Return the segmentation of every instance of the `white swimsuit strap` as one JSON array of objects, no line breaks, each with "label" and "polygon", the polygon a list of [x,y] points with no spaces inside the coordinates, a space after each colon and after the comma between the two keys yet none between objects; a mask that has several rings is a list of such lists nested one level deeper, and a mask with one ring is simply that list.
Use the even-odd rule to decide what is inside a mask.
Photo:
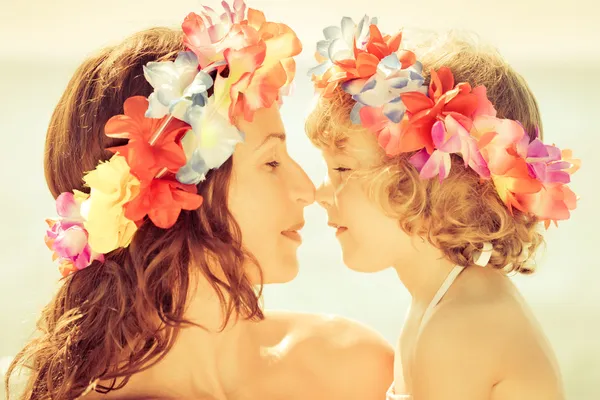
[{"label": "white swimsuit strap", "polygon": [[[419,337],[425,324],[432,314],[435,307],[447,292],[457,277],[465,268],[461,266],[455,266],[448,275],[430,302],[424,313],[417,332],[417,338]],[[393,383],[389,390],[388,389],[386,400],[408,400],[412,399],[412,396],[408,394],[395,394],[394,391],[395,384]]]},{"label": "white swimsuit strap", "polygon": [[424,313],[418,330],[417,337],[419,337],[423,327],[432,314],[435,307],[441,300],[447,292],[455,280],[458,276],[464,269],[464,267],[458,265],[453,268],[444,281],[432,299],[430,303]]}]

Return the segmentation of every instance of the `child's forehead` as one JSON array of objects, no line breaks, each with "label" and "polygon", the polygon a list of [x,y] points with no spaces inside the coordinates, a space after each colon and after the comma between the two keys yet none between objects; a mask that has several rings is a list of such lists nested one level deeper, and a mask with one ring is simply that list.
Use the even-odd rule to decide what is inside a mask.
[{"label": "child's forehead", "polygon": [[355,131],[346,137],[342,146],[326,146],[321,148],[323,154],[326,159],[330,159],[338,161],[353,162],[363,165],[372,165],[380,162],[383,155],[382,148],[378,145],[376,137],[371,132]]},{"label": "child's forehead", "polygon": [[363,129],[354,131],[349,135],[345,143],[344,150],[345,153],[353,157],[361,159],[368,158],[378,158],[381,156],[382,150],[378,143],[376,135]]}]

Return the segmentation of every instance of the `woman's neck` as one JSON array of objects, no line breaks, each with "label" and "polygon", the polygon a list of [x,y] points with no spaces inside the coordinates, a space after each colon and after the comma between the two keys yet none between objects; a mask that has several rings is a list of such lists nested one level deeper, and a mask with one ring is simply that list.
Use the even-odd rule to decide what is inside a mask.
[{"label": "woman's neck", "polygon": [[184,315],[185,319],[200,326],[187,326],[182,328],[173,347],[166,358],[164,367],[169,368],[171,374],[186,378],[187,382],[181,383],[192,385],[192,390],[199,391],[216,399],[227,398],[226,394],[235,389],[240,377],[246,366],[250,363],[253,356],[251,351],[253,338],[252,329],[253,324],[240,318],[234,312],[224,327],[225,313],[219,298],[207,282],[201,281],[189,297]]}]

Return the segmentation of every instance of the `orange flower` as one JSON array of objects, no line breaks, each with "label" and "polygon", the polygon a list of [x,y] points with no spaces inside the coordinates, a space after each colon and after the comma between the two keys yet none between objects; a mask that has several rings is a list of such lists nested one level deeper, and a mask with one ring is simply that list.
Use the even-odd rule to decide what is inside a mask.
[{"label": "orange flower", "polygon": [[388,156],[394,156],[403,152],[416,150],[432,145],[431,132],[428,136],[420,135],[417,130],[407,131],[403,131],[404,121],[401,124],[393,123],[384,115],[382,107],[377,108],[366,106],[360,110],[360,117],[362,125],[367,129],[375,134],[381,147],[383,148]]},{"label": "orange flower", "polygon": [[[280,99],[280,91],[292,83],[295,73],[295,62],[292,58],[301,52],[302,46],[294,31],[285,24],[268,22],[262,12],[249,8],[248,15],[248,20],[243,22],[257,31],[260,40],[257,45],[235,52],[229,49],[224,53],[230,69],[230,74],[227,80],[231,82],[229,95],[232,99],[229,111],[230,118],[243,115],[247,121],[252,121],[254,112],[261,108],[269,108]],[[256,63],[244,61],[248,58]]]},{"label": "orange flower", "polygon": [[[369,36],[368,40],[364,46],[358,45],[358,47],[355,39],[352,51],[352,57],[340,59],[327,57],[322,53],[317,53],[315,57],[320,64],[327,68],[322,74],[315,73],[312,78],[316,89],[324,97],[328,97],[333,93],[340,83],[355,79],[369,78],[376,73],[380,61],[393,53],[397,53],[398,57],[403,69],[412,66],[416,61],[416,57],[413,52],[406,50],[399,50],[402,38],[402,31],[392,36],[388,35],[383,36],[378,27],[374,24],[369,25]],[[334,37],[329,40],[336,40],[341,41],[341,38]],[[347,26],[342,25],[342,30],[347,29]]]},{"label": "orange flower", "polygon": [[[393,36],[388,35],[382,36],[382,35],[379,29],[376,25],[372,24],[369,28],[369,39],[366,46],[366,51],[380,60],[397,51],[398,51],[402,38],[402,32],[399,32]],[[416,61],[408,59],[409,63],[405,68],[413,64]],[[359,55],[363,50],[357,49],[355,50]]]},{"label": "orange flower", "polygon": [[512,212],[513,207],[523,212],[530,211],[526,205],[521,201],[527,197],[524,195],[531,195],[539,192],[542,188],[542,184],[537,180],[529,175],[526,162],[522,159],[516,158],[513,163],[511,168],[501,175],[496,175],[492,174],[492,179],[499,195],[502,200],[507,206],[510,212]]},{"label": "orange flower", "polygon": [[529,212],[533,214],[545,223],[547,229],[552,221],[556,224],[556,221],[569,219],[570,215],[570,211],[575,209],[577,204],[577,197],[573,191],[566,185],[550,186],[544,185],[537,193],[526,193],[516,196],[519,202]]},{"label": "orange flower", "polygon": [[197,189],[195,185],[185,185],[175,181],[158,179],[154,179],[148,184],[141,188],[139,195],[125,205],[125,217],[133,221],[140,222],[147,215],[154,224],[160,228],[167,229],[174,225],[178,218],[181,210],[194,210],[200,207],[203,201],[202,197],[196,193]]},{"label": "orange flower", "polygon": [[110,148],[109,150],[121,154],[127,161],[132,173],[144,182],[151,179],[164,168],[174,173],[187,162],[183,149],[178,143],[181,138],[190,128],[186,123],[173,118],[168,122],[156,140],[154,144],[150,144],[151,139],[155,136],[167,121],[168,116],[158,119],[145,117],[145,113],[148,108],[148,100],[141,96],[135,96],[127,99],[124,104],[124,115],[118,115],[111,118],[105,125],[105,133],[108,137],[130,139],[126,145]]}]

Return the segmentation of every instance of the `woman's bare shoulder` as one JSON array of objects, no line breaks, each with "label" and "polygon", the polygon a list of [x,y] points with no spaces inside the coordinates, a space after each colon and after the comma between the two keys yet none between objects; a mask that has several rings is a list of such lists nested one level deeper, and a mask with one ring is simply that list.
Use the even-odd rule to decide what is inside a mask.
[{"label": "woman's bare shoulder", "polygon": [[301,369],[309,370],[316,379],[321,380],[334,392],[329,394],[337,398],[346,398],[377,399],[385,398],[385,393],[393,379],[393,365],[394,351],[390,344],[376,331],[358,322],[338,316],[302,313],[282,312],[270,312],[265,316],[286,325],[288,329],[290,347],[286,353],[287,363]]},{"label": "woman's bare shoulder", "polygon": [[279,311],[267,311],[265,319],[286,327],[286,331],[298,337],[298,345],[323,346],[341,350],[358,347],[368,347],[385,351],[394,351],[389,343],[375,330],[357,321],[339,316],[327,314],[320,314]]}]

